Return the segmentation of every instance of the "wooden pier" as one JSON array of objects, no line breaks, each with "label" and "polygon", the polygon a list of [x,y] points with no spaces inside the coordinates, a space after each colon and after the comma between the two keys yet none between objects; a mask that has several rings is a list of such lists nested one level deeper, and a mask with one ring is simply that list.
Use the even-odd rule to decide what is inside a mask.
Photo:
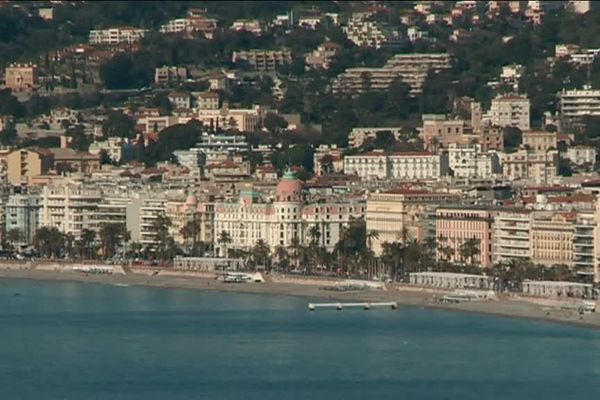
[{"label": "wooden pier", "polygon": [[333,308],[340,311],[344,308],[363,308],[364,310],[368,310],[374,307],[388,307],[395,311],[398,307],[398,302],[356,302],[354,303],[309,303],[308,306],[309,311],[314,311],[319,308],[323,308],[325,309],[329,308]]}]

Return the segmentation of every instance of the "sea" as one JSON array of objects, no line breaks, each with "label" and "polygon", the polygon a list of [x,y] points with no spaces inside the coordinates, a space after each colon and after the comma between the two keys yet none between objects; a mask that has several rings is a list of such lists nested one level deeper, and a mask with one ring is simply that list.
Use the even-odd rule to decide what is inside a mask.
[{"label": "sea", "polygon": [[600,396],[600,331],[557,323],[411,307],[392,309],[307,311],[308,299],[298,297],[229,293],[62,282],[2,279],[0,283],[0,399],[101,399],[124,400],[181,399],[483,399],[591,399]]}]

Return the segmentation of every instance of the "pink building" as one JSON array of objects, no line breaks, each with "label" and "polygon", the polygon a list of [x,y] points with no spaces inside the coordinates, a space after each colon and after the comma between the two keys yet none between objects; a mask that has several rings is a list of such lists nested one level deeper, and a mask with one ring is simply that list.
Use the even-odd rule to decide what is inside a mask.
[{"label": "pink building", "polygon": [[[468,206],[464,207],[441,207],[436,210],[436,238],[437,244],[436,255],[436,259],[459,263],[471,263],[480,265],[485,268],[491,265],[492,261],[492,230],[494,212],[487,207]],[[461,246],[470,239],[477,239],[479,253],[474,255],[472,260],[466,259],[461,254]]]}]

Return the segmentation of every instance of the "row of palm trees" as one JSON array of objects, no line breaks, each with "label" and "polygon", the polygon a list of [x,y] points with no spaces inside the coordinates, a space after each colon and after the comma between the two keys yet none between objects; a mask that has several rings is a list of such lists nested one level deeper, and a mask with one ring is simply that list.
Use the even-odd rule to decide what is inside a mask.
[{"label": "row of palm trees", "polygon": [[[154,258],[161,260],[170,260],[178,254],[203,255],[207,246],[199,240],[200,225],[198,221],[194,220],[190,221],[181,229],[181,233],[185,240],[187,249],[180,248],[168,231],[172,225],[171,219],[163,215],[159,215],[154,221],[151,229],[154,233],[156,245],[152,247],[144,246],[140,243],[130,241],[131,236],[124,223],[107,223],[102,225],[98,231],[83,228],[79,240],[69,233],[63,233],[55,227],[40,227],[35,233],[32,243],[39,257],[58,258],[66,257],[76,259],[107,259],[117,256],[145,259]],[[23,240],[23,233],[16,229],[7,232],[7,245],[17,250]]]}]

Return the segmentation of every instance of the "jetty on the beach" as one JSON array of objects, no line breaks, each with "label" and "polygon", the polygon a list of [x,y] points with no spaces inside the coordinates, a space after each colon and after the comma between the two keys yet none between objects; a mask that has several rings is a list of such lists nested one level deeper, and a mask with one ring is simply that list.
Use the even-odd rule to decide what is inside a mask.
[{"label": "jetty on the beach", "polygon": [[308,308],[310,311],[314,311],[319,308],[324,309],[335,309],[339,311],[345,308],[363,308],[364,310],[368,310],[375,307],[388,307],[395,311],[398,307],[398,302],[365,302],[343,303],[339,302],[337,303],[309,303]]}]

